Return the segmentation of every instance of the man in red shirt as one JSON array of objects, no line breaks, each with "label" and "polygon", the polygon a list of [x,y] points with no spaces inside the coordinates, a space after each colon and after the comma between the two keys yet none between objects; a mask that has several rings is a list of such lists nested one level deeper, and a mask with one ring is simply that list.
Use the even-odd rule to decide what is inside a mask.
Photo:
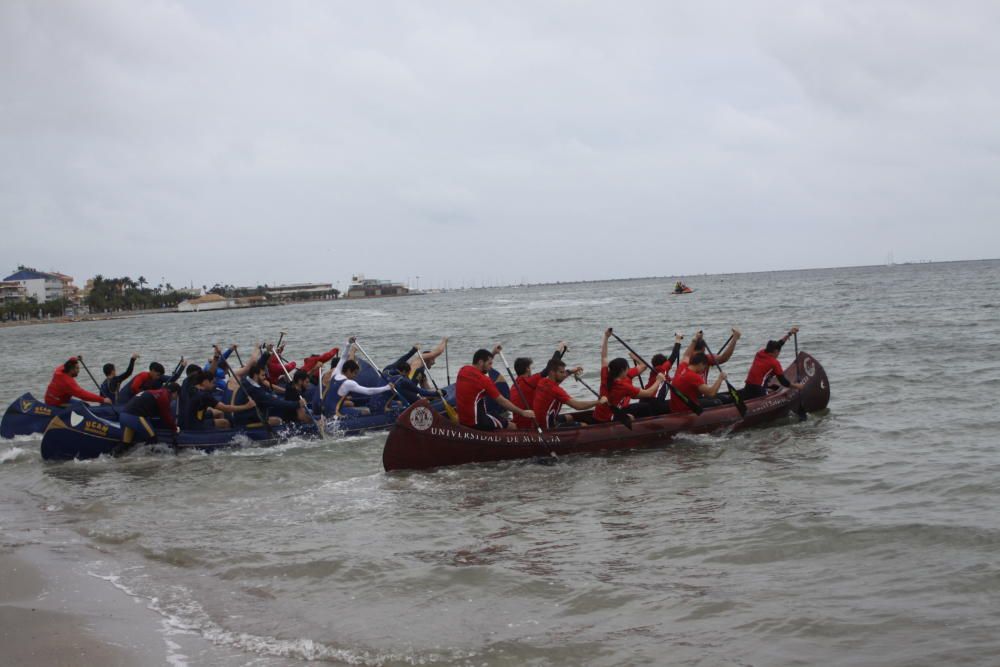
[{"label": "man in red shirt", "polygon": [[676,395],[678,391],[692,401],[698,401],[701,397],[714,398],[726,377],[725,372],[720,372],[714,383],[710,385],[705,382],[704,377],[708,370],[708,360],[705,354],[697,351],[690,359],[686,367],[679,370],[672,384],[674,389],[671,393],[670,402],[670,411],[675,414],[691,412],[690,408]]},{"label": "man in red shirt", "polygon": [[707,382],[709,369],[713,366],[725,363],[731,358],[737,342],[741,337],[741,332],[735,328],[731,328],[732,337],[722,350],[718,350],[718,355],[708,354],[702,331],[696,333],[680,361],[677,372],[678,376],[689,363],[690,358],[695,354],[702,353],[706,356],[707,362],[703,374],[703,381]]},{"label": "man in red shirt", "polygon": [[[534,361],[530,358],[516,358],[513,366],[516,377],[515,386],[511,388],[510,397],[511,402],[523,409],[533,407],[536,388],[539,382],[548,373],[548,365],[541,373],[531,374],[531,368]],[[513,420],[518,429],[528,429],[534,426],[531,420],[514,414]],[[561,359],[567,348],[565,342],[560,341],[550,361],[557,361]],[[582,367],[569,371],[569,373],[581,371]]]},{"label": "man in red shirt", "polygon": [[800,390],[803,385],[798,383],[792,383],[785,378],[781,364],[777,359],[784,344],[788,338],[798,332],[799,328],[793,327],[784,337],[778,340],[769,340],[765,348],[758,351],[750,368],[741,395],[745,401],[766,395],[769,382],[774,377],[783,387],[791,387]]},{"label": "man in red shirt", "polygon": [[603,396],[595,400],[583,401],[570,397],[568,393],[559,386],[570,373],[562,359],[551,359],[544,372],[544,376],[540,378],[534,393],[533,410],[538,417],[543,428],[551,429],[560,424],[567,425],[575,422],[570,415],[559,416],[560,407],[565,404],[577,410],[586,410],[599,405],[607,405],[608,398]]},{"label": "man in red shirt", "polygon": [[65,406],[73,397],[86,401],[111,405],[111,400],[85,390],[80,387],[75,379],[79,373],[80,365],[77,357],[71,357],[62,365],[56,368],[45,393],[44,402],[51,406]]},{"label": "man in red shirt", "polygon": [[642,403],[630,404],[633,398],[647,398],[655,395],[666,378],[662,373],[655,375],[654,383],[648,388],[639,390],[628,375],[629,368],[627,359],[618,358],[608,361],[608,341],[613,330],[609,329],[604,332],[601,350],[601,384],[600,395],[608,397],[608,403],[595,406],[593,417],[596,422],[610,422],[614,417],[612,406],[621,409],[633,417],[645,417],[651,414],[648,406]]},{"label": "man in red shirt", "polygon": [[502,396],[495,384],[487,375],[492,368],[494,354],[484,349],[478,349],[473,357],[472,364],[461,368],[456,378],[455,400],[460,423],[465,426],[487,431],[508,428],[515,428],[513,424],[489,414],[486,408],[486,397],[491,398],[504,408],[531,421],[535,416],[533,411],[521,408]]}]

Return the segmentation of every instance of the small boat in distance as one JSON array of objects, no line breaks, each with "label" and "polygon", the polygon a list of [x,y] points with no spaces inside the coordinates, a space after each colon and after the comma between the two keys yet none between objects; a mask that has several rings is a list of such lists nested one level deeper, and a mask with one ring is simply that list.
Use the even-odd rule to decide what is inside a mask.
[{"label": "small boat in distance", "polygon": [[692,293],[694,290],[681,281],[677,281],[674,286],[672,293],[676,295],[687,294]]}]

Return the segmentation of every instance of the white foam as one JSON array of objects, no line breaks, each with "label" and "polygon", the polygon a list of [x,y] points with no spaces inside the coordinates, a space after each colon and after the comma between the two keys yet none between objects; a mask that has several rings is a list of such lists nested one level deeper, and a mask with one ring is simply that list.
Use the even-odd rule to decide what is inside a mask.
[{"label": "white foam", "polygon": [[0,452],[0,464],[17,462],[17,461],[26,459],[30,454],[29,450],[15,446],[14,446],[9,449]]}]

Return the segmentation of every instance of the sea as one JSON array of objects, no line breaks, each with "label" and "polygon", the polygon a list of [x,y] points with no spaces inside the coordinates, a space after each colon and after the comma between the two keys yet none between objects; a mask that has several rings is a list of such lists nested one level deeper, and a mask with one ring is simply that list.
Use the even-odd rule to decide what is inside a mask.
[{"label": "sea", "polygon": [[[997,665],[1000,661],[1000,260],[684,277],[693,294],[672,296],[673,278],[452,291],[401,298],[310,303],[276,307],[0,329],[0,402],[7,405],[27,390],[41,397],[54,367],[80,353],[94,372],[107,360],[123,368],[132,352],[172,368],[181,356],[204,362],[213,343],[251,346],[286,333],[287,357],[300,359],[357,337],[377,363],[387,364],[416,343],[428,348],[447,335],[449,354],[433,370],[444,385],[478,348],[503,343],[507,357],[547,358],[561,339],[570,346],[566,358],[597,382],[601,333],[608,326],[642,352],[669,351],[675,333],[702,331],[714,349],[737,327],[743,335],[725,369],[739,386],[756,351],[794,325],[801,328],[797,343],[823,364],[833,391],[827,411],[742,432],[679,437],[661,450],[475,465],[418,472],[383,472],[384,433],[181,456],[146,449],[121,459],[43,463],[37,436],[0,441],[0,546],[54,553],[106,587],[107,597],[128,600],[159,617],[171,664],[336,665]],[[587,391],[567,379],[566,388],[582,398]]]}]

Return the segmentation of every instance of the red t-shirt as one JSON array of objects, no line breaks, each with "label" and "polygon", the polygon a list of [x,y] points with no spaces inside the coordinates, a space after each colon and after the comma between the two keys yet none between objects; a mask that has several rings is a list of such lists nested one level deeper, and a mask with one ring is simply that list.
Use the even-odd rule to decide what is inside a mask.
[{"label": "red t-shirt", "polygon": [[476,423],[477,407],[487,397],[495,399],[501,395],[495,384],[489,377],[474,366],[468,365],[460,369],[456,378],[455,399],[460,424],[474,428]]},{"label": "red t-shirt", "polygon": [[771,376],[783,376],[783,369],[776,357],[762,349],[757,352],[750,368],[745,383],[764,387]]},{"label": "red t-shirt", "polygon": [[648,389],[648,388],[652,387],[655,381],[657,374],[662,373],[665,375],[668,381],[670,380],[669,371],[672,367],[673,361],[669,360],[658,366],[655,366],[646,383],[644,388]]},{"label": "red t-shirt", "polygon": [[104,402],[102,397],[82,389],[74,378],[65,372],[63,365],[55,369],[51,380],[45,392],[44,403],[53,406],[60,406],[69,403],[71,397],[75,397],[82,400],[99,403]]},{"label": "red t-shirt", "polygon": [[547,428],[552,428],[562,405],[572,399],[569,395],[560,385],[550,378],[540,378],[534,396],[533,409],[540,424]]},{"label": "red t-shirt", "polygon": [[671,394],[670,401],[670,409],[672,413],[678,413],[691,412],[690,408],[676,395],[678,390],[693,402],[699,400],[701,395],[699,388],[705,381],[702,375],[692,370],[683,364],[679,369],[672,384],[675,389]]},{"label": "red t-shirt", "polygon": [[151,380],[151,375],[149,371],[143,371],[136,375],[131,382],[131,390],[134,395],[145,389],[147,380]]},{"label": "red t-shirt", "polygon": [[623,408],[627,407],[632,399],[641,392],[632,382],[631,378],[627,376],[618,379],[608,388],[608,366],[603,366],[601,373],[601,395],[608,397],[608,405],[597,405],[594,409],[594,421],[605,422],[613,420],[612,406]]},{"label": "red t-shirt", "polygon": [[[535,374],[528,376],[521,376],[516,379],[516,386],[520,388],[520,392],[516,387],[511,387],[510,399],[515,405],[523,409],[530,409],[534,402],[535,392],[541,378],[541,374]],[[531,419],[514,414],[513,421],[518,428],[527,429],[535,427]],[[525,401],[521,401],[521,393],[524,393]]]}]

